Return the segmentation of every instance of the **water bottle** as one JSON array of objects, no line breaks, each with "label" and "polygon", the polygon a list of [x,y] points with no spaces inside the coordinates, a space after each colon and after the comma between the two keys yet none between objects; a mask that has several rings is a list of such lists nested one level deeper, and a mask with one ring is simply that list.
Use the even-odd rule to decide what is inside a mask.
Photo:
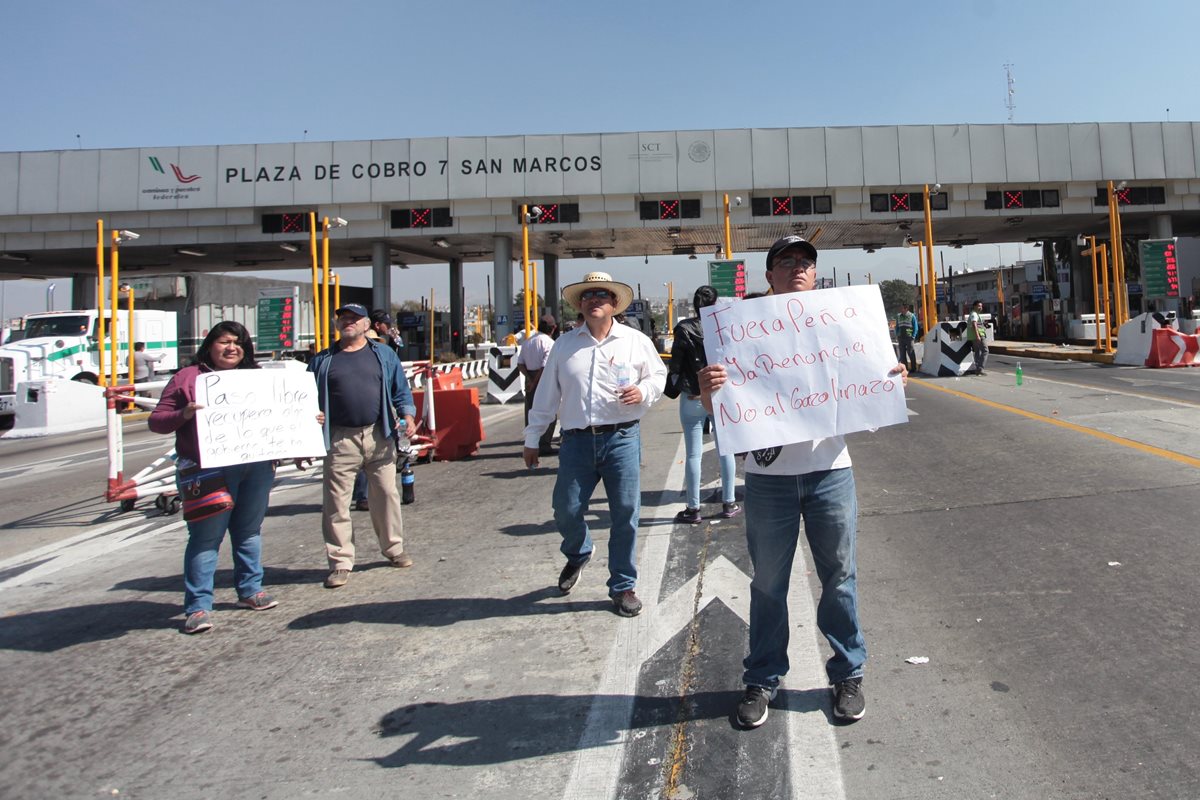
[{"label": "water bottle", "polygon": [[630,384],[630,366],[626,363],[621,363],[616,365],[615,370],[616,381],[618,392],[626,387]]},{"label": "water bottle", "polygon": [[1015,376],[1015,381],[1017,386],[1023,385],[1023,373],[1022,368],[1020,362],[1016,365]]},{"label": "water bottle", "polygon": [[415,498],[414,493],[415,476],[408,462],[406,461],[401,472],[402,504],[412,504]]}]

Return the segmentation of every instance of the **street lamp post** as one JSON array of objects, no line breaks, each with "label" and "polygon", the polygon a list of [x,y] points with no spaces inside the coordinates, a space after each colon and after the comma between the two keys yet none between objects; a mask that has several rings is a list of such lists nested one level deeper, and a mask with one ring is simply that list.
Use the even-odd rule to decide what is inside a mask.
[{"label": "street lamp post", "polygon": [[98,219],[96,223],[97,302],[99,320],[97,343],[99,368],[99,383],[101,387],[107,387],[107,354],[105,349],[106,335],[106,315],[104,245],[104,224],[102,219]]},{"label": "street lamp post", "polygon": [[314,340],[315,351],[319,352],[324,349],[321,322],[323,315],[321,302],[317,244],[316,235],[316,212],[309,212],[311,268],[312,276]]},{"label": "street lamp post", "polygon": [[531,281],[529,253],[529,236],[528,229],[529,223],[539,219],[543,210],[537,205],[530,207],[524,203],[521,207],[521,214],[523,249],[522,267],[523,279],[523,308],[525,337],[528,338],[531,334],[531,305],[530,301]]},{"label": "street lamp post", "polygon": [[1107,181],[1109,222],[1114,284],[1113,289],[1113,299],[1115,306],[1115,323],[1118,327],[1127,320],[1128,310],[1128,301],[1123,252],[1118,193],[1125,189],[1126,184],[1123,180],[1115,189],[1112,180]]},{"label": "street lamp post", "polygon": [[[128,383],[133,386],[136,382],[136,362],[135,343],[136,339],[134,323],[134,287],[129,284],[121,284],[119,290],[127,293],[128,354]],[[136,407],[133,401],[129,401],[127,411],[133,411]]]},{"label": "street lamp post", "polygon": [[[340,291],[340,275],[336,273],[332,275],[334,298],[334,308],[341,308]],[[340,340],[340,329],[335,327],[335,340]]]},{"label": "street lamp post", "polygon": [[322,257],[323,261],[322,310],[323,314],[322,323],[322,338],[327,347],[330,342],[329,333],[331,310],[329,303],[329,299],[331,277],[329,259],[329,229],[344,227],[348,224],[345,219],[324,217],[322,225]]},{"label": "street lamp post", "polygon": [[[733,258],[731,233],[730,212],[730,198],[727,192],[723,196],[724,222],[724,257],[728,260]],[[739,196],[734,198],[734,204],[740,206],[743,199]]]},{"label": "street lamp post", "polygon": [[[929,295],[930,321],[927,325],[926,330],[931,330],[938,325],[936,298],[934,290],[935,281],[933,251],[933,235],[930,198],[931,192],[928,184],[924,184],[923,193],[923,202],[925,233],[924,239],[926,268],[929,276],[926,280],[926,290]],[[934,195],[941,189],[940,184],[935,183],[933,191]]]},{"label": "street lamp post", "polygon": [[667,331],[664,335],[669,336],[671,331],[673,331],[673,306],[674,302],[673,295],[673,282],[667,282],[662,285],[668,288],[667,324]]},{"label": "street lamp post", "polygon": [[[119,320],[118,316],[120,287],[119,280],[119,247],[121,243],[139,238],[139,234],[126,230],[114,230],[111,234],[110,270],[112,322],[110,330],[111,364],[111,378],[114,386],[117,382],[119,347]],[[132,337],[132,326],[130,327],[130,336]],[[132,381],[133,375],[131,370],[130,378]],[[132,338],[130,348],[132,352]],[[131,324],[132,320],[126,321]]]}]

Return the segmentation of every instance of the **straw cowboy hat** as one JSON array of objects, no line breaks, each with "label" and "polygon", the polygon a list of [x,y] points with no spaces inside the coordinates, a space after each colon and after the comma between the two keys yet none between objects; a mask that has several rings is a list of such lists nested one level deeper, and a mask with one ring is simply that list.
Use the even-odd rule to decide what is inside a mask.
[{"label": "straw cowboy hat", "polygon": [[582,310],[580,295],[587,289],[607,289],[615,295],[616,299],[614,310],[614,314],[623,312],[631,303],[633,299],[633,290],[629,285],[613,281],[611,276],[607,273],[601,272],[592,272],[585,275],[582,281],[566,286],[562,291],[562,298],[577,309]]}]

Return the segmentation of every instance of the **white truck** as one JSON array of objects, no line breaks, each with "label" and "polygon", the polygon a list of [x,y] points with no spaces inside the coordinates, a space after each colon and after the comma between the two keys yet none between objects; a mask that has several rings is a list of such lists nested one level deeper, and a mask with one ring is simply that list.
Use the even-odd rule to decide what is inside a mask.
[{"label": "white truck", "polygon": [[[0,417],[12,416],[15,411],[18,384],[55,377],[97,384],[100,370],[99,355],[99,311],[91,309],[30,314],[24,317],[24,331],[19,339],[0,347]],[[147,354],[166,356],[155,365],[155,371],[161,373],[175,372],[179,367],[176,312],[134,309],[135,342],[144,342]],[[128,332],[128,316],[126,311],[119,311],[117,316],[118,328],[118,349],[116,372],[117,376],[128,376],[130,342]],[[111,315],[106,315],[104,351],[111,352]]]}]

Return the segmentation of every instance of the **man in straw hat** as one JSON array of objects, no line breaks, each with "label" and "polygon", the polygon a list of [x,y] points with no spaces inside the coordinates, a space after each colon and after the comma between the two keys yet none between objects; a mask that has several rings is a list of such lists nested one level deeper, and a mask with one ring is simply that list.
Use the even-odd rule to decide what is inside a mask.
[{"label": "man in straw hat", "polygon": [[544,367],[524,435],[524,461],[530,469],[538,465],[540,436],[557,416],[562,430],[557,478],[553,494],[554,518],[563,541],[560,549],[568,561],[558,577],[558,588],[564,595],[571,591],[594,548],[585,516],[596,484],[603,480],[611,519],[608,592],[617,614],[629,617],[638,615],[643,607],[634,590],[637,576],[635,563],[636,537],[640,511],[640,419],[662,395],[667,370],[648,337],[624,325],[614,324],[614,316],[628,307],[634,296],[630,286],[613,281],[607,273],[593,272],[562,290],[563,298],[583,314],[583,324],[558,338]]},{"label": "man in straw hat", "polygon": [[[789,667],[787,601],[791,570],[802,520],[821,588],[816,624],[834,650],[825,667],[833,691],[833,717],[842,722],[854,722],[866,714],[862,680],[867,653],[857,608],[855,541],[857,508],[856,491],[849,453],[841,436],[754,450],[745,461],[745,522],[748,547],[754,572],[751,584],[749,653],[743,661],[745,690],[735,714],[741,727],[754,728],[766,721],[769,705]],[[817,249],[800,236],[787,236],[774,243],[766,256],[766,277],[774,295],[815,289]],[[709,364],[698,373],[703,405],[712,414],[713,395],[727,381],[723,364]],[[906,384],[907,369],[898,363],[890,374],[900,374]]]}]

